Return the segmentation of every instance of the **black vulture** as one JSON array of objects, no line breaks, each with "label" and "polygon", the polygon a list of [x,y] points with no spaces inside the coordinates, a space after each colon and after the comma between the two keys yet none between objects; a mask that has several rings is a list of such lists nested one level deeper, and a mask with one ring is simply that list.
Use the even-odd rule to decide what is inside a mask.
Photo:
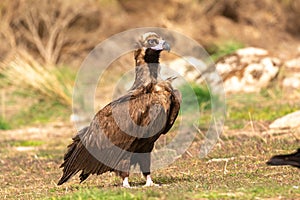
[{"label": "black vulture", "polygon": [[101,174],[109,171],[113,171],[123,179],[123,187],[130,187],[128,180],[130,168],[130,166],[138,164],[146,180],[145,186],[151,186],[155,185],[152,180],[150,175],[151,151],[153,150],[155,141],[163,134],[165,134],[169,131],[177,117],[180,108],[181,96],[180,92],[172,87],[171,83],[174,78],[162,79],[159,74],[159,60],[161,51],[165,50],[169,51],[170,47],[168,43],[156,33],[149,32],[142,35],[139,40],[137,48],[134,52],[135,64],[135,80],[130,90],[123,96],[113,101],[97,112],[89,126],[79,131],[69,146],[64,158],[61,168],[63,168],[63,174],[57,185],[60,185],[69,180],[72,176],[81,171],[80,178],[81,182],[88,178],[89,174]]},{"label": "black vulture", "polygon": [[276,155],[271,158],[267,163],[269,165],[276,165],[274,166],[283,165],[290,165],[294,167],[300,168],[300,148],[298,148],[297,152],[290,154],[280,155]]}]

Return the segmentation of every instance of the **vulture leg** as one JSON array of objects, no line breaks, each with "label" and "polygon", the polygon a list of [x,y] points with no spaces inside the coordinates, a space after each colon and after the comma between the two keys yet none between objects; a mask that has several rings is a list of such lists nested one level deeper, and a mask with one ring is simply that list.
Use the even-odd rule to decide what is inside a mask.
[{"label": "vulture leg", "polygon": [[124,188],[131,188],[131,187],[128,180],[129,180],[129,173],[124,173],[124,175],[122,175],[123,173],[121,175],[121,176],[123,180],[123,184],[122,184]]},{"label": "vulture leg", "polygon": [[150,174],[146,176],[146,185],[145,183],[144,187],[155,186],[159,186],[159,184],[155,184],[152,180]]},{"label": "vulture leg", "polygon": [[155,184],[152,180],[150,175],[151,157],[151,153],[140,153],[142,154],[137,154],[134,159],[140,166],[140,168],[143,174],[146,179],[146,185],[145,183],[144,187],[154,186],[158,186],[158,184]]},{"label": "vulture leg", "polygon": [[123,181],[122,184],[124,188],[131,188],[130,184],[129,183],[129,176],[130,164],[129,159],[124,159],[126,160],[122,160],[119,164],[122,168],[121,167],[122,171],[115,171],[117,175],[121,177]]},{"label": "vulture leg", "polygon": [[122,186],[125,188],[131,188],[130,184],[129,183],[129,172],[127,172],[115,171],[116,175],[120,176],[121,177],[123,181],[122,182]]}]

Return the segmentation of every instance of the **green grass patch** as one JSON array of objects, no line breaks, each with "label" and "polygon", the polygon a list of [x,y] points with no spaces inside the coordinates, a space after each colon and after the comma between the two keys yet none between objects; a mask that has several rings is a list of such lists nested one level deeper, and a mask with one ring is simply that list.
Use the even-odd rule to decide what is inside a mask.
[{"label": "green grass patch", "polygon": [[198,107],[202,110],[207,110],[211,109],[211,97],[210,93],[208,89],[205,85],[202,85],[194,83],[190,83],[180,86],[179,89],[180,90],[182,97],[182,102],[181,107],[184,108],[189,111],[196,111],[194,110]]},{"label": "green grass patch", "polygon": [[285,101],[284,97],[281,97],[279,93],[275,98],[264,94],[266,93],[255,94],[257,93],[250,93],[252,94],[234,95],[228,96],[227,101],[227,117],[226,122],[229,127],[235,129],[239,129],[244,127],[246,123],[248,123],[251,121],[262,121],[268,123],[270,123],[276,119],[298,110],[300,109],[300,103],[290,102]]},{"label": "green grass patch", "polygon": [[71,113],[71,108],[61,104],[58,102],[47,102],[42,100],[42,101],[37,102],[28,107],[25,108],[18,113],[14,116],[12,117],[13,119],[11,122],[11,126],[15,128],[29,125],[44,124],[45,124],[52,121],[63,120],[67,120],[69,117]]},{"label": "green grass patch", "polygon": [[77,192],[73,193],[73,194],[60,197],[53,197],[49,199],[54,200],[142,200],[142,193],[139,192],[134,194],[130,192],[130,190],[123,189],[115,190],[116,191],[110,190],[102,190],[97,188],[93,188],[91,189],[81,189]]},{"label": "green grass patch", "polygon": [[9,123],[2,118],[0,116],[0,130],[6,130],[10,129],[10,127]]},{"label": "green grass patch", "polygon": [[14,141],[10,141],[8,142],[10,146],[19,147],[19,146],[28,147],[35,147],[40,146],[46,143],[44,141],[34,140],[16,140]]},{"label": "green grass patch", "polygon": [[[186,121],[184,121],[185,124],[189,124],[190,127],[194,126],[196,122],[203,129],[208,129],[211,119],[211,110],[212,102],[211,95],[208,89],[205,85],[193,83],[189,83],[179,87],[182,96],[181,109],[181,114],[185,116]],[[200,113],[200,119],[197,119],[194,117],[196,112]]]},{"label": "green grass patch", "polygon": [[[179,186],[173,185],[170,187],[167,186],[150,188],[134,188],[130,189],[118,188],[111,189],[111,188],[102,189],[96,188],[87,188],[81,189],[71,194],[63,196],[58,197],[46,198],[49,200],[97,200],[95,199],[104,200],[122,200],[167,199],[181,200],[182,199],[197,199],[201,198],[212,199],[245,199],[266,198],[279,197],[292,198],[300,195],[299,188],[286,185],[283,186],[276,184],[272,187],[269,183],[267,187],[261,185],[253,186],[237,185],[240,183],[231,183],[239,187],[235,189],[231,187],[227,189],[225,185],[222,186],[218,183],[215,184],[220,186],[219,188],[211,189],[200,186],[199,182],[195,181],[182,181],[181,183],[185,185]],[[238,175],[233,178],[238,180],[239,176]]]},{"label": "green grass patch", "polygon": [[243,43],[233,40],[228,40],[228,41],[217,43],[212,44],[207,46],[206,49],[214,61],[217,61],[219,58],[232,53],[237,50],[244,47],[245,46]]}]

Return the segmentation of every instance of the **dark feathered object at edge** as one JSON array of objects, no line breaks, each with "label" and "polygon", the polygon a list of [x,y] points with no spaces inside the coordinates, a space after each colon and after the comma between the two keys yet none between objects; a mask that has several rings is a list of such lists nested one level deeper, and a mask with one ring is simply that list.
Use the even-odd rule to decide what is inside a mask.
[{"label": "dark feathered object at edge", "polygon": [[281,155],[277,155],[272,157],[267,163],[269,165],[276,165],[274,166],[283,165],[290,165],[294,167],[300,168],[300,148],[298,148],[297,152],[291,154]]},{"label": "dark feathered object at edge", "polygon": [[81,182],[88,178],[89,174],[101,174],[109,171],[113,171],[123,178],[123,187],[130,187],[128,180],[130,166],[137,164],[140,166],[142,172],[146,179],[146,186],[156,185],[152,181],[150,175],[150,153],[153,149],[155,141],[163,134],[165,134],[169,131],[177,117],[180,107],[181,96],[178,90],[173,89],[170,82],[174,79],[161,80],[159,73],[159,62],[160,52],[164,50],[170,51],[170,47],[168,43],[155,33],[151,32],[142,35],[138,43],[139,47],[134,51],[134,57],[136,62],[135,73],[135,81],[128,93],[107,105],[96,114],[89,126],[83,129],[73,138],[73,142],[68,146],[68,150],[64,157],[64,161],[61,166],[63,169],[63,175],[59,181],[58,186],[69,180],[72,176],[81,171],[80,178]]}]

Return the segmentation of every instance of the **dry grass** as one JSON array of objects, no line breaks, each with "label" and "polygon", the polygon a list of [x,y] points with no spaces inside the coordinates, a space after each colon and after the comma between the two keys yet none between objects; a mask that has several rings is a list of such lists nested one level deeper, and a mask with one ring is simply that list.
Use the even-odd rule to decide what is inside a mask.
[{"label": "dry grass", "polygon": [[3,64],[3,70],[1,74],[4,76],[4,81],[6,81],[6,84],[12,86],[21,90],[25,93],[30,96],[36,97],[41,100],[48,101],[53,101],[61,103],[62,105],[71,106],[72,104],[72,98],[73,80],[69,80],[68,77],[63,74],[56,68],[47,68],[38,63],[37,61],[28,54],[23,54],[17,57],[12,61],[6,64]]},{"label": "dry grass", "polygon": [[[64,1],[57,0],[49,1],[45,0],[38,3],[37,5],[33,0],[23,1],[18,0],[14,1],[5,0],[0,2],[0,15],[1,19],[0,28],[0,40],[4,43],[0,50],[4,52],[0,57],[9,58],[9,55],[15,55],[20,49],[26,51],[43,65],[52,66],[64,60],[71,64],[72,60],[70,57],[75,54],[79,57],[78,52],[84,53],[87,48],[91,48],[95,45],[92,41],[87,41],[88,36],[87,29],[95,34],[98,28],[99,20],[96,16],[99,16],[99,8],[96,2]],[[95,19],[90,19],[92,15]]]},{"label": "dry grass", "polygon": [[[293,135],[292,131],[279,134],[274,132],[253,134],[252,130],[226,131],[211,153],[204,159],[198,159],[198,153],[202,140],[195,141],[189,149],[189,154],[185,154],[174,163],[166,168],[153,172],[154,181],[161,184],[161,187],[147,188],[141,188],[145,181],[138,175],[132,175],[130,179],[135,189],[120,189],[121,180],[113,174],[107,173],[100,176],[92,176],[82,184],[78,184],[78,176],[74,177],[65,185],[59,187],[55,184],[61,175],[61,170],[58,168],[70,139],[74,132],[70,125],[64,124],[60,124],[26,129],[0,132],[0,147],[1,179],[0,196],[5,199],[108,199],[198,199],[202,198],[217,199],[227,199],[282,198],[300,198],[299,182],[300,176],[298,169],[290,167],[269,167],[265,163],[273,154],[293,152],[298,146],[298,142]],[[20,148],[20,144],[25,144],[19,141],[30,141],[26,144],[32,144],[32,148]]]}]

